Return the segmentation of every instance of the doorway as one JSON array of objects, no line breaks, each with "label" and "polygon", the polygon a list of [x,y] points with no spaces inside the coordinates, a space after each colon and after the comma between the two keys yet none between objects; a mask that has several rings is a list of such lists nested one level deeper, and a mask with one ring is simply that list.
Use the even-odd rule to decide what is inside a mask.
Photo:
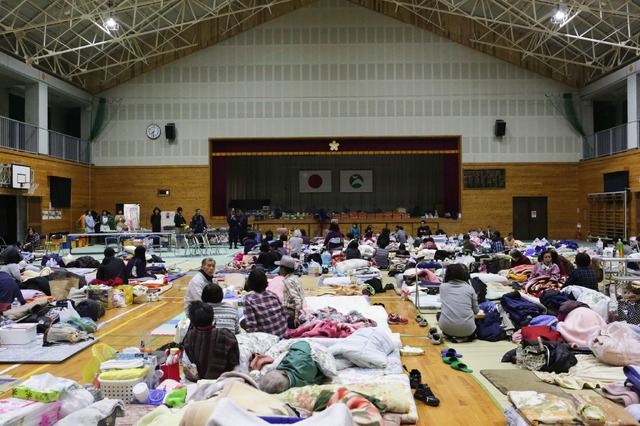
[{"label": "doorway", "polygon": [[540,238],[547,237],[547,197],[513,197],[513,230],[515,238],[521,240],[532,240],[536,238]]},{"label": "doorway", "polygon": [[0,236],[4,239],[7,244],[15,244],[18,240],[18,210],[17,197],[10,195],[0,195],[0,217],[4,219],[0,221]]}]

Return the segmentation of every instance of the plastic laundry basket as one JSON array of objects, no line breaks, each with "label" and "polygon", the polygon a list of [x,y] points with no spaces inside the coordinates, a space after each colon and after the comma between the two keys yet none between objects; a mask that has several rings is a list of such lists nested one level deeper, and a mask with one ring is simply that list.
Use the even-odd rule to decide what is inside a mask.
[{"label": "plastic laundry basket", "polygon": [[135,385],[144,381],[145,377],[141,377],[136,379],[126,380],[104,380],[98,379],[100,384],[100,389],[102,392],[104,397],[114,399],[120,399],[125,403],[129,403],[133,398],[133,388]]}]

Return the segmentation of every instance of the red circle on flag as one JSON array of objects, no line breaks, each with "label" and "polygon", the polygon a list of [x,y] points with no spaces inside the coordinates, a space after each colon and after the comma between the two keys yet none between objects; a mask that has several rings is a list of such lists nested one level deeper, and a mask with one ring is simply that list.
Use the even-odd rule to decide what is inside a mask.
[{"label": "red circle on flag", "polygon": [[321,187],[323,183],[323,179],[320,175],[316,174],[314,174],[310,176],[309,175],[308,182],[309,187],[314,188],[312,189],[317,189]]}]

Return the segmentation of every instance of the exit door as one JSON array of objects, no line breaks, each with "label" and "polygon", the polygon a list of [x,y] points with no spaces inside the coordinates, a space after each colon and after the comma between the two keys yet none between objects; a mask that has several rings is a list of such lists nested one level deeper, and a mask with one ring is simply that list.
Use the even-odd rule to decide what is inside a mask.
[{"label": "exit door", "polygon": [[536,238],[547,238],[547,197],[513,197],[513,231],[515,239],[524,240],[532,240]]}]

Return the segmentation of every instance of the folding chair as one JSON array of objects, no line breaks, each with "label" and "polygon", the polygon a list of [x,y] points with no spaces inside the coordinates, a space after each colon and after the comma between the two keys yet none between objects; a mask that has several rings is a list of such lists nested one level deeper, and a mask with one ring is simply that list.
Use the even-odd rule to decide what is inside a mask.
[{"label": "folding chair", "polygon": [[60,254],[62,244],[63,240],[62,236],[58,234],[52,234],[49,239],[45,244],[45,254],[47,255],[53,253]]},{"label": "folding chair", "polygon": [[176,250],[176,254],[178,254],[178,250],[182,249],[185,251],[184,252],[183,256],[187,256],[190,255],[190,248],[188,240],[186,235],[184,234],[174,234],[173,237],[173,242],[174,240],[173,246],[174,246]]}]

